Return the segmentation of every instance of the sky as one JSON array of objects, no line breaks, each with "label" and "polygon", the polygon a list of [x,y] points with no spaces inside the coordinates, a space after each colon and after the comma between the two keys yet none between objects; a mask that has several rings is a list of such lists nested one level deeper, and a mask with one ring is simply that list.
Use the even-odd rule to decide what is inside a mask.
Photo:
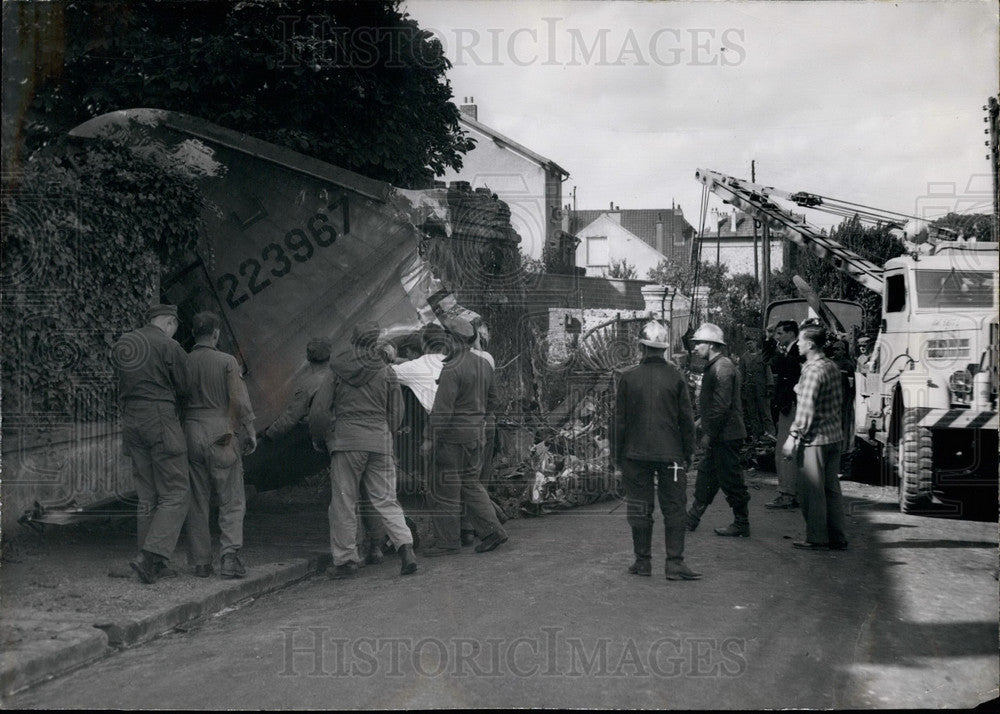
[{"label": "sky", "polygon": [[[998,89],[998,4],[984,0],[815,2],[553,1],[405,0],[403,9],[440,39],[453,66],[448,73],[456,103],[473,96],[480,121],[560,165],[572,175],[564,184],[564,204],[576,188],[576,208],[665,208],[676,202],[696,229],[702,191],[694,173],[700,167],[747,179],[754,160],[758,182],[789,191],[805,191],[928,218],[949,212],[992,212],[983,105]],[[840,218],[811,213],[808,220],[822,226],[835,225]],[[710,206],[725,208],[713,197]]]}]

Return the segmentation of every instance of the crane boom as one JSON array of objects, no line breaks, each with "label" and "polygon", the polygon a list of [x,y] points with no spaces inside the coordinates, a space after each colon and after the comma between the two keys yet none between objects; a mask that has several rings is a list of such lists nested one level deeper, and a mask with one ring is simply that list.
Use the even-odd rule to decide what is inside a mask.
[{"label": "crane boom", "polygon": [[805,206],[809,203],[802,200],[809,194],[790,194],[773,188],[755,184],[710,170],[698,169],[695,175],[707,188],[728,203],[759,219],[778,223],[788,229],[787,239],[815,254],[869,289],[881,294],[884,284],[882,267],[866,259],[823,234],[816,228],[773,202],[771,196],[788,199]]}]

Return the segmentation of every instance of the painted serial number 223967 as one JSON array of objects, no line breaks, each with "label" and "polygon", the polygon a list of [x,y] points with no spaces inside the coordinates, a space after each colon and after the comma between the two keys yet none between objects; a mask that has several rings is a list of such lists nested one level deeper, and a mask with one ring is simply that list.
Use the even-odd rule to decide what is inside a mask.
[{"label": "painted serial number 223967", "polygon": [[321,211],[316,213],[306,221],[305,229],[295,228],[285,233],[282,243],[270,242],[261,249],[260,260],[251,256],[239,264],[238,272],[246,281],[246,289],[242,290],[240,279],[232,273],[223,273],[217,280],[216,287],[219,292],[224,294],[229,309],[236,309],[254,295],[258,294],[273,284],[271,279],[280,279],[291,272],[295,263],[306,263],[315,255],[317,247],[326,248],[333,245],[339,236],[350,234],[349,202],[346,193],[337,201],[330,203],[326,208],[331,214],[340,209],[342,220],[342,233],[331,224],[328,214]]}]

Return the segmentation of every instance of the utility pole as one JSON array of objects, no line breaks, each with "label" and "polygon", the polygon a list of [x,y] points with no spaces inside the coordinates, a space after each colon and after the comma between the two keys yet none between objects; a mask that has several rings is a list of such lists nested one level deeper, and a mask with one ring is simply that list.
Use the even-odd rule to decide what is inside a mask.
[{"label": "utility pole", "polygon": [[767,221],[762,221],[763,231],[762,277],[761,282],[762,312],[769,303],[770,266],[770,227]]},{"label": "utility pole", "polygon": [[[754,273],[755,281],[760,285],[760,279],[758,253],[758,221],[755,216],[753,219],[753,244],[754,266]],[[751,182],[756,184],[755,164],[755,160],[751,160]]]},{"label": "utility pole", "polygon": [[985,133],[989,134],[990,138],[985,144],[990,147],[989,159],[991,168],[993,195],[993,214],[991,224],[991,238],[996,243],[1000,234],[1000,197],[1000,182],[998,182],[998,168],[1000,168],[1000,148],[998,148],[998,114],[1000,114],[1000,106],[996,97],[990,97],[987,104],[982,108],[989,113],[984,120],[989,126]]}]

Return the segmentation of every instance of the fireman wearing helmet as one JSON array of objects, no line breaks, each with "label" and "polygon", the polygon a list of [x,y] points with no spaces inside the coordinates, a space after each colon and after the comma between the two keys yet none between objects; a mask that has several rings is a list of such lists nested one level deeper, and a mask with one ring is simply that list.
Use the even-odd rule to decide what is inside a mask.
[{"label": "fireman wearing helmet", "polygon": [[664,352],[669,346],[667,329],[661,324],[652,320],[642,328],[639,337],[642,355],[640,363],[623,373],[617,389],[612,449],[615,461],[622,472],[627,504],[627,519],[632,531],[635,560],[628,572],[642,576],[651,576],[651,553],[654,500],[654,478],[665,529],[666,551],[665,575],[668,580],[694,580],[702,577],[684,563],[686,488],[686,473],[695,445],[694,419],[687,384],[679,369],[664,360]]},{"label": "fireman wearing helmet", "polygon": [[716,529],[715,534],[722,536],[748,537],[750,533],[748,514],[749,495],[743,476],[740,460],[740,448],[747,435],[743,421],[738,373],[732,361],[721,352],[725,345],[722,329],[712,323],[703,323],[691,338],[697,355],[708,360],[703,376],[699,402],[699,414],[702,433],[701,445],[706,453],[698,468],[693,505],[688,514],[688,530],[695,531],[703,514],[721,488],[734,514],[734,521],[729,527]]}]

